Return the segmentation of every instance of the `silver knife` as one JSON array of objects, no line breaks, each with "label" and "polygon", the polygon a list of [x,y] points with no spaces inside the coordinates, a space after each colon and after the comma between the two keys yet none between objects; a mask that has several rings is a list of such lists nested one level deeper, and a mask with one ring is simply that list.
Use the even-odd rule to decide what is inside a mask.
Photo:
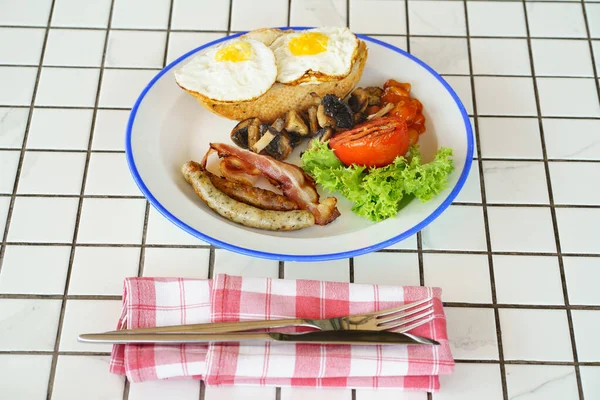
[{"label": "silver knife", "polygon": [[172,333],[122,334],[114,333],[80,334],[78,340],[82,342],[117,344],[171,344],[225,342],[244,342],[263,341],[293,343],[336,344],[381,345],[401,344],[406,345],[439,345],[440,343],[434,340],[411,334],[385,331],[321,331],[291,334],[274,332],[260,333],[236,333],[214,334],[180,333]]}]

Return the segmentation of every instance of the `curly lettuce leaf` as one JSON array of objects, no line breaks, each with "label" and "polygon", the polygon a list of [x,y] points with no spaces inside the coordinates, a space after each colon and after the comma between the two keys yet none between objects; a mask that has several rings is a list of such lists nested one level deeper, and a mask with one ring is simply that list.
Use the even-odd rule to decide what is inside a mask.
[{"label": "curly lettuce leaf", "polygon": [[327,144],[314,140],[310,148],[302,154],[303,169],[314,178],[316,182],[329,192],[338,192],[353,203],[352,211],[361,216],[374,221],[380,221],[394,216],[415,197],[424,202],[429,201],[446,187],[449,174],[453,171],[452,150],[448,148],[440,148],[431,162],[423,164],[421,155],[417,146],[411,146],[410,151],[410,156],[408,160],[403,157],[397,157],[392,164],[379,168],[366,169],[358,166],[344,166]]}]

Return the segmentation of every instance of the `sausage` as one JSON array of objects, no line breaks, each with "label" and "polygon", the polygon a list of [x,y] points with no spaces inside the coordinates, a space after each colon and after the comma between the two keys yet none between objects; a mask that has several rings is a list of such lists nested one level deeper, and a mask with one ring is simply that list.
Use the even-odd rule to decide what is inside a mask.
[{"label": "sausage", "polygon": [[302,229],[314,225],[315,221],[314,216],[308,211],[303,210],[283,211],[263,210],[246,204],[233,199],[216,188],[212,183],[205,170],[203,170],[200,164],[191,161],[184,164],[181,169],[183,175],[187,182],[191,184],[198,196],[212,209],[220,215],[234,222],[253,228],[277,231],[283,230],[285,231]]},{"label": "sausage", "polygon": [[264,210],[287,211],[295,210],[299,209],[298,205],[286,197],[264,189],[236,182],[233,182],[205,171],[211,182],[217,189],[234,199],[247,204]]}]

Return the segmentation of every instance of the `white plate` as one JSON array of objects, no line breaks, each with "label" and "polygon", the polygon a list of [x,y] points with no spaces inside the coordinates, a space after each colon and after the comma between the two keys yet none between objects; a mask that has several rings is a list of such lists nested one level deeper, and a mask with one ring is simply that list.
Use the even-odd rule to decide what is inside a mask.
[{"label": "white plate", "polygon": [[[174,80],[173,69],[199,51],[240,35],[241,33],[208,43],[185,54],[159,72],[141,93],[131,112],[126,134],[126,150],[129,167],[138,186],[153,206],[168,219],[183,230],[213,245],[248,255],[278,260],[313,261],[352,257],[387,247],[416,233],[437,218],[457,196],[469,174],[473,152],[473,136],[468,115],[455,92],[434,70],[413,56],[387,43],[368,37],[359,35],[368,45],[369,57],[359,86],[381,86],[388,78],[411,83],[413,95],[423,103],[427,129],[419,141],[425,161],[429,161],[439,146],[451,147],[453,151],[455,170],[450,176],[448,188],[426,204],[415,199],[395,217],[378,223],[374,223],[352,214],[349,203],[340,194],[336,194],[341,217],[326,226],[316,226],[293,232],[273,232],[247,228],[224,219],[207,207],[184,180],[180,172],[181,165],[190,160],[201,160],[208,148],[208,142],[231,143],[229,134],[236,122],[215,115],[207,111],[191,96],[178,87]],[[299,163],[298,153],[306,147],[303,143],[287,161]]]}]

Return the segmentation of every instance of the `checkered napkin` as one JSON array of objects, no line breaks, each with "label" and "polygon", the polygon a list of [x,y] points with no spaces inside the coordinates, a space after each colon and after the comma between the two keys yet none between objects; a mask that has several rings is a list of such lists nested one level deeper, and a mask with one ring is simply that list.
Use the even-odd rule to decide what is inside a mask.
[{"label": "checkered napkin", "polygon": [[[114,345],[110,368],[111,372],[126,376],[133,382],[161,379],[203,379],[206,385],[247,385],[305,387],[392,388],[415,391],[439,391],[439,375],[453,373],[454,365],[447,338],[445,317],[439,288],[409,287],[324,282],[308,280],[286,280],[240,277],[221,274],[210,280],[163,278],[128,278],[125,282],[122,314],[118,324],[118,329],[194,323],[291,318],[328,318],[368,312],[393,307],[430,296],[434,298],[435,320],[410,332],[440,341],[440,346],[413,345],[409,346],[378,346],[263,343],[228,345],[215,344],[203,345],[190,344],[174,346],[152,345]],[[306,330],[310,328],[292,328],[293,331]]]}]

